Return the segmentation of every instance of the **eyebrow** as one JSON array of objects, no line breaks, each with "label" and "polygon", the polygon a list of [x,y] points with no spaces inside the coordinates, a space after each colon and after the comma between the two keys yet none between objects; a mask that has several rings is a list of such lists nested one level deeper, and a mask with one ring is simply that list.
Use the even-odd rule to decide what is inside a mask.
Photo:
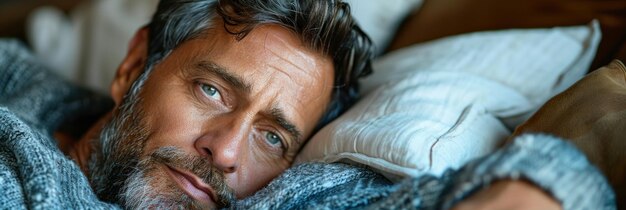
[{"label": "eyebrow", "polygon": [[[215,63],[208,61],[201,61],[195,65],[196,69],[204,72],[218,76],[235,88],[244,93],[248,95],[251,91],[251,85],[242,78],[229,72],[227,69]],[[286,118],[283,110],[279,108],[271,108],[269,115],[272,119],[275,122],[281,127],[288,132],[292,139],[293,139],[298,143],[302,143],[302,131],[295,126],[295,124]]]},{"label": "eyebrow", "polygon": [[285,115],[283,110],[279,108],[272,108],[270,114],[274,121],[278,123],[280,127],[288,131],[288,132],[295,141],[297,143],[301,143],[302,141],[302,131],[297,128],[294,123],[293,123],[286,119]]},{"label": "eyebrow", "polygon": [[237,75],[232,74],[225,68],[219,65],[209,61],[202,61],[196,64],[196,69],[213,74],[219,76],[231,86],[246,94],[251,92],[251,85],[242,78]]}]

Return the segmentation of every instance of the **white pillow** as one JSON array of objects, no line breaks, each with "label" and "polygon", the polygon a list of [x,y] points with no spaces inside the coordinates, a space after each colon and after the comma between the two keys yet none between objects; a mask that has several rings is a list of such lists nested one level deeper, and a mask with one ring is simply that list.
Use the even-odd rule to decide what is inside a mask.
[{"label": "white pillow", "polygon": [[423,0],[344,0],[350,5],[352,14],[360,26],[369,36],[376,47],[376,53],[381,54],[386,49],[388,45],[394,37],[397,30],[400,24],[410,13],[419,9],[423,2]]},{"label": "white pillow", "polygon": [[39,8],[32,13],[29,19],[27,35],[36,56],[54,71],[68,79],[104,93],[108,93],[111,82],[114,77],[117,68],[126,54],[129,41],[138,29],[148,23],[157,6],[158,0],[143,0],[139,1],[119,0],[95,0],[82,2],[79,6],[73,9],[69,17],[56,8],[48,7]]},{"label": "white pillow", "polygon": [[407,176],[417,176],[425,173],[440,175],[446,168],[457,168],[472,159],[488,153],[510,134],[510,130],[526,118],[553,95],[582,77],[588,68],[596,50],[600,37],[598,24],[595,20],[590,26],[585,26],[545,29],[511,30],[465,34],[417,45],[387,55],[374,62],[374,75],[363,81],[364,98],[346,113],[325,127],[310,140],[296,159],[296,163],[311,161],[339,162],[353,162],[370,166],[394,181]]}]

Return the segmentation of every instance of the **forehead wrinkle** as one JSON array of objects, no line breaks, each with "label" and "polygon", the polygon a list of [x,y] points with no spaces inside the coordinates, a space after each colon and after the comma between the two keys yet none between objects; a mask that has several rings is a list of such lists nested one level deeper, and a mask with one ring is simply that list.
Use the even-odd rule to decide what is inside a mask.
[{"label": "forehead wrinkle", "polygon": [[[263,46],[266,52],[272,53],[273,57],[279,58],[284,61],[288,64],[298,69],[306,74],[311,74],[305,72],[308,72],[300,66],[303,65],[307,65],[314,69],[316,68],[316,60],[306,53],[317,54],[308,51],[303,53],[302,50],[297,50],[294,45],[301,47],[299,38],[297,43],[291,43],[283,38],[280,37],[276,34],[270,33],[266,33],[263,42]],[[290,35],[295,36],[292,32]],[[298,63],[303,63],[300,65],[296,64]],[[280,45],[278,46],[272,46],[274,45]]]},{"label": "forehead wrinkle", "polygon": [[[293,83],[299,87],[297,89],[295,88],[287,90],[287,91],[291,91],[296,94],[296,96],[296,97],[293,97],[299,104],[304,105],[304,102],[302,97],[297,97],[298,96],[300,96],[302,92],[304,92],[306,86],[305,84],[301,84],[296,81],[298,81],[296,77],[295,79],[291,74],[289,74],[283,70],[275,66],[270,64],[270,67],[276,70],[273,74],[277,74],[280,73],[283,75],[284,75],[289,78],[289,80],[293,82]],[[284,88],[285,86],[285,84],[283,84],[279,85],[282,86],[279,88]]]},{"label": "forehead wrinkle", "polygon": [[[300,87],[296,92],[301,92],[308,86],[312,86],[319,82],[321,76],[322,78],[321,72],[317,71],[317,69],[313,69],[309,71],[300,67],[288,59],[285,59],[279,56],[275,51],[269,50],[272,54],[278,57],[283,61],[299,70],[298,71],[289,70],[285,68],[281,68],[280,64],[272,62],[268,63],[268,67],[276,70],[275,73],[280,73],[288,78]],[[302,81],[308,81],[302,78],[311,78],[311,80],[307,82]],[[296,98],[301,103],[302,103],[301,98]]]},{"label": "forehead wrinkle", "polygon": [[[291,49],[290,47],[285,47],[289,50],[288,54],[293,56],[291,56],[287,58],[284,57],[285,52],[276,52],[273,48],[266,48],[270,54],[271,53],[274,57],[278,58],[287,64],[299,70],[303,73],[307,75],[311,75],[311,74],[316,71],[310,72],[309,72],[296,63],[299,61],[303,61],[301,62],[307,65],[310,65],[312,69],[314,69],[316,65],[314,60],[306,58],[309,57],[303,53],[296,50]],[[273,65],[275,69],[281,69],[276,67],[278,66]],[[298,59],[298,61],[292,61],[292,59]],[[285,73],[286,74],[287,73],[283,71],[283,73]]]}]

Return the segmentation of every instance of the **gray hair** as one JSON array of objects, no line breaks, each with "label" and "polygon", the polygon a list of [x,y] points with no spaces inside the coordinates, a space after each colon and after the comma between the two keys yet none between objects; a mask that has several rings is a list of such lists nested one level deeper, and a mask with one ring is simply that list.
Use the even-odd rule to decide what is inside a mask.
[{"label": "gray hair", "polygon": [[349,5],[339,0],[161,0],[149,26],[149,38],[148,57],[145,70],[133,85],[128,95],[136,95],[155,65],[162,60],[178,46],[185,41],[196,38],[208,29],[213,26],[213,20],[219,17],[223,18],[225,30],[240,40],[258,25],[267,24],[277,24],[295,32],[309,48],[328,56],[333,60],[335,78],[331,101],[315,130],[320,128],[337,117],[355,103],[359,96],[358,91],[358,78],[371,74],[371,61],[374,50],[370,39],[358,26],[351,16]]}]

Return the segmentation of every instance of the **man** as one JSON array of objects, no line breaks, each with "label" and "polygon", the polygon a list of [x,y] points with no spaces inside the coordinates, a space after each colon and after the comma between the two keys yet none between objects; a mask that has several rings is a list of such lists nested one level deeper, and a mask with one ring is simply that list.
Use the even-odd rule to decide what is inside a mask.
[{"label": "man", "polygon": [[[213,207],[228,206],[236,197],[241,198],[252,194],[287,168],[304,142],[318,127],[333,119],[356,100],[356,79],[370,71],[369,60],[372,54],[369,40],[352,20],[346,4],[338,1],[162,1],[150,25],[140,30],[131,42],[128,54],[121,64],[111,87],[111,96],[116,105],[81,135],[69,133],[63,129],[71,112],[43,110],[57,117],[39,133],[43,135],[54,133],[61,151],[71,157],[85,174],[98,197],[106,202],[121,203],[125,206],[140,208],[144,206],[176,206]],[[31,118],[32,109],[21,111],[24,98],[25,89],[47,88],[74,89],[64,84],[50,85],[55,79],[43,72],[44,78],[34,78],[14,72],[8,67],[3,76],[23,78],[8,78],[3,89],[3,105],[20,118]],[[71,100],[63,97],[82,97],[73,92],[68,93],[51,91],[54,95],[32,97],[59,97],[61,101]],[[49,119],[45,116],[34,116],[33,122],[24,121],[30,127]],[[51,135],[34,138],[52,142]],[[42,106],[65,106],[60,104]],[[102,110],[87,110],[96,113]]]},{"label": "man", "polygon": [[[288,168],[299,149],[316,130],[336,117],[354,102],[357,96],[357,79],[370,71],[371,43],[352,20],[347,4],[337,1],[259,1],[165,0],[160,3],[151,23],[137,32],[111,86],[112,105],[110,101],[63,82],[44,70],[18,44],[5,42],[0,47],[0,61],[3,65],[0,74],[0,121],[0,178],[4,195],[0,196],[4,208],[115,208],[117,204],[127,208],[211,208],[232,206],[238,208],[333,208],[398,205],[415,208],[449,208],[464,200],[472,203],[471,195],[482,187],[487,188],[479,193],[502,195],[489,200],[505,203],[512,197],[524,195],[517,201],[532,208],[559,208],[559,200],[568,208],[575,198],[558,193],[561,182],[552,184],[531,174],[526,179],[540,188],[519,179],[518,173],[536,169],[507,159],[530,161],[555,152],[567,160],[576,160],[575,167],[562,166],[554,171],[589,181],[581,186],[608,197],[610,207],[611,191],[599,173],[571,146],[545,136],[522,137],[514,144],[457,172],[450,172],[442,178],[426,177],[411,179],[394,186],[381,176],[363,168],[340,164],[305,164],[291,170],[259,193],[254,194]],[[502,163],[508,169],[497,173],[479,170],[487,163]],[[605,200],[582,201],[583,207],[597,205]],[[561,163],[560,156],[535,165]],[[523,145],[536,139],[549,139],[527,148]],[[492,177],[468,182],[463,189],[454,187],[479,177]],[[531,150],[542,145],[555,151]],[[331,183],[320,184],[316,179],[333,179]],[[555,193],[556,201],[542,189]]]}]

